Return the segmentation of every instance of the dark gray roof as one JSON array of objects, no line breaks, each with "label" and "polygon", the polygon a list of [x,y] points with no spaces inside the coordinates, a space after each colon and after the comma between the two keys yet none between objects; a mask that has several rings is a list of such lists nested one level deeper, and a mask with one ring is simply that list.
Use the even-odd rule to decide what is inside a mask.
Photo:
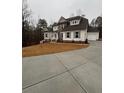
[{"label": "dark gray roof", "polygon": [[[81,20],[79,25],[74,25],[70,26],[70,25],[64,28],[62,31],[66,31],[79,30],[83,30],[87,28],[88,26],[88,19],[84,18],[79,19]],[[76,18],[77,18],[77,17],[76,16]],[[74,20],[74,19],[73,18],[73,20]]]},{"label": "dark gray roof", "polygon": [[83,18],[82,16],[76,16],[68,18],[65,20],[72,21],[70,20],[75,20],[78,19],[76,20]]},{"label": "dark gray roof", "polygon": [[88,32],[99,32],[99,30],[95,27],[93,27],[89,26],[88,28]]},{"label": "dark gray roof", "polygon": [[53,25],[53,26],[57,26],[59,24],[55,22]]},{"label": "dark gray roof", "polygon": [[[53,26],[56,26],[62,24],[69,24],[63,28],[65,29],[60,30],[62,31],[68,31],[79,30],[83,30],[87,28],[88,26],[88,19],[85,18],[81,16],[74,16],[76,17],[72,17],[65,19],[68,20],[60,23],[54,23]],[[77,25],[70,25],[69,22],[70,21],[72,20],[80,20],[80,23]]]}]

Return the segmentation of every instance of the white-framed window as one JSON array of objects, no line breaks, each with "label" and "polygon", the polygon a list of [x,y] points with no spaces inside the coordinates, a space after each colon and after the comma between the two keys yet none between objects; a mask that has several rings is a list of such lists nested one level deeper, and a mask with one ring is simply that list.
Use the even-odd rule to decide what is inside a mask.
[{"label": "white-framed window", "polygon": [[70,20],[70,25],[78,25],[80,21],[81,20],[72,20],[71,22]]},{"label": "white-framed window", "polygon": [[75,25],[77,22],[78,21],[75,21]]},{"label": "white-framed window", "polygon": [[53,28],[53,32],[54,31],[58,30],[58,26],[54,26]]},{"label": "white-framed window", "polygon": [[56,39],[56,35],[55,33],[55,37]]},{"label": "white-framed window", "polygon": [[48,37],[48,34],[45,34],[45,37]]},{"label": "white-framed window", "polygon": [[75,21],[71,21],[73,22],[74,25],[75,23]]},{"label": "white-framed window", "polygon": [[66,33],[66,38],[70,38],[71,37],[71,33],[69,32]]},{"label": "white-framed window", "polygon": [[74,38],[80,38],[80,32],[75,32],[74,34]]}]

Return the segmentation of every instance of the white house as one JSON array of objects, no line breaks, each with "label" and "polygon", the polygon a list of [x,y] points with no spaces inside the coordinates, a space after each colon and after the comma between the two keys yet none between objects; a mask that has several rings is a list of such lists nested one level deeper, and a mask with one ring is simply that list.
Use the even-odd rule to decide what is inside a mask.
[{"label": "white house", "polygon": [[54,23],[53,26],[53,31],[45,31],[44,34],[44,38],[45,40],[65,42],[84,42],[87,40],[85,39],[93,40],[97,40],[98,38],[97,32],[93,32],[93,34],[91,30],[90,29],[88,33],[88,19],[85,18],[81,16],[74,16],[76,17],[71,17],[66,19],[63,17],[60,18],[58,22],[59,23]]}]

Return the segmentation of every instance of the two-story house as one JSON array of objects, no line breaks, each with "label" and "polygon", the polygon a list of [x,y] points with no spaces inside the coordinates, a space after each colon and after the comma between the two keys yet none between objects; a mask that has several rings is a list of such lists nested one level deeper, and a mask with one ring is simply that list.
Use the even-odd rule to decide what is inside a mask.
[{"label": "two-story house", "polygon": [[81,16],[74,16],[76,17],[71,17],[66,19],[63,17],[60,18],[58,22],[59,23],[54,23],[53,26],[53,31],[48,31],[44,32],[44,39],[47,40],[55,41],[59,40],[57,41],[68,42],[85,42],[85,41],[88,37],[88,31],[87,33],[88,29],[88,19],[85,18]]}]

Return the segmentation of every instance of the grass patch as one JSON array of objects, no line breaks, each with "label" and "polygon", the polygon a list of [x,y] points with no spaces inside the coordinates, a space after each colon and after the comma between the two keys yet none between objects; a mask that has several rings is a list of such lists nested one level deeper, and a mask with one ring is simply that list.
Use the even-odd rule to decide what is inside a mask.
[{"label": "grass patch", "polygon": [[49,54],[62,52],[67,51],[73,50],[77,49],[86,48],[90,45],[86,44],[82,44],[68,43],[43,43],[45,44],[40,44],[27,47],[22,48],[22,56],[24,57],[35,56]]}]

